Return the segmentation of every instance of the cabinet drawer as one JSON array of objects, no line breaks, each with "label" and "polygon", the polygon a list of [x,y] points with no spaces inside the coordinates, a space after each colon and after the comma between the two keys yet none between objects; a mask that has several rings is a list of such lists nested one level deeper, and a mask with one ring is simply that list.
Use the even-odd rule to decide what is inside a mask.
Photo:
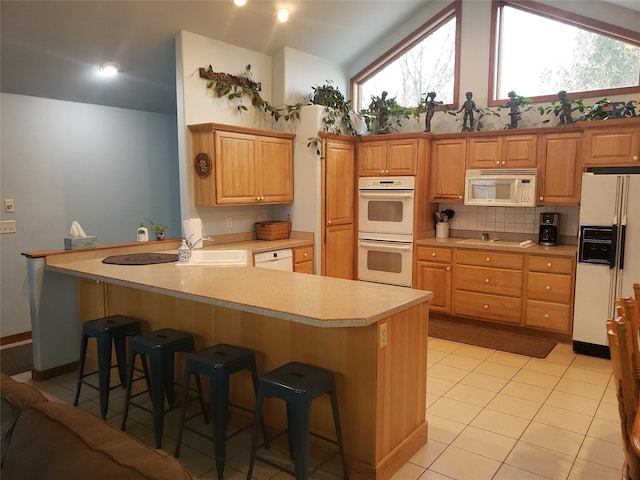
[{"label": "cabinet drawer", "polygon": [[298,263],[305,262],[313,260],[313,246],[309,246],[305,247],[299,247],[294,249],[294,263]]},{"label": "cabinet drawer", "polygon": [[313,261],[306,261],[308,262],[303,262],[295,263],[294,266],[294,272],[301,273],[313,274],[314,272],[314,265]]},{"label": "cabinet drawer", "polygon": [[528,276],[528,298],[550,302],[569,304],[571,303],[572,285],[572,281],[571,276],[567,275],[538,273],[532,271]]},{"label": "cabinet drawer", "polygon": [[563,305],[531,300],[527,300],[526,305],[525,326],[564,333],[571,333],[571,307],[568,305]]},{"label": "cabinet drawer", "polygon": [[469,317],[499,321],[514,324],[521,324],[521,299],[517,298],[460,291],[456,291],[454,308],[455,314]]},{"label": "cabinet drawer", "polygon": [[456,267],[455,276],[455,281],[456,289],[492,294],[518,297],[522,297],[522,272],[518,271],[493,268],[485,268],[461,265]]},{"label": "cabinet drawer", "polygon": [[503,268],[510,269],[523,269],[524,262],[524,258],[522,254],[512,254],[489,251],[473,250],[464,250],[460,249],[456,251],[456,260],[457,264],[472,265],[477,266]]},{"label": "cabinet drawer", "polygon": [[434,262],[451,263],[452,259],[452,250],[447,248],[429,247],[424,246],[420,246],[417,250],[417,256],[418,260],[425,261]]},{"label": "cabinet drawer", "polygon": [[530,255],[529,260],[529,270],[531,271],[553,273],[573,274],[574,267],[574,263],[572,258]]}]

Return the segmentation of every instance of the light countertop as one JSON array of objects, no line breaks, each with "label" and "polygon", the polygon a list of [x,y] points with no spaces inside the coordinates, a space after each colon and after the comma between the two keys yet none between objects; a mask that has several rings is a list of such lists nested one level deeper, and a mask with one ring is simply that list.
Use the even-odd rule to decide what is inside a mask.
[{"label": "light countertop", "polygon": [[573,245],[543,246],[536,244],[529,247],[512,247],[494,244],[489,241],[482,243],[460,243],[464,238],[451,237],[443,238],[433,237],[416,241],[416,246],[423,246],[442,247],[466,249],[499,251],[503,252],[542,255],[559,256],[576,257],[577,253],[577,246]]},{"label": "light countertop", "polygon": [[[432,298],[432,292],[406,288],[299,273],[284,272],[245,266],[218,267],[214,266],[181,267],[174,263],[134,266],[103,264],[102,259],[110,255],[136,252],[135,246],[122,249],[90,250],[79,250],[76,254],[52,255],[46,257],[46,268],[63,273],[192,300],[270,316],[320,327],[350,327],[367,326],[401,311],[428,301]],[[291,245],[291,238],[280,241],[252,241],[218,246],[217,248],[247,249],[253,252],[266,251]],[[177,250],[156,249],[155,252],[176,253]],[[155,251],[146,246],[145,251]]]}]

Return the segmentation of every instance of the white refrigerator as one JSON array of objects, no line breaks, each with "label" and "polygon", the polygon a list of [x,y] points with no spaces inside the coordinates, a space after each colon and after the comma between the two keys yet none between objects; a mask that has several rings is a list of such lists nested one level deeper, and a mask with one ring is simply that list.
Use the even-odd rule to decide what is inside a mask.
[{"label": "white refrigerator", "polygon": [[608,358],[609,352],[606,331],[606,320],[614,316],[614,301],[617,296],[633,296],[633,284],[640,281],[640,167],[593,169],[582,176],[582,189],[579,222],[578,257],[576,277],[573,337],[573,350],[578,353]]}]

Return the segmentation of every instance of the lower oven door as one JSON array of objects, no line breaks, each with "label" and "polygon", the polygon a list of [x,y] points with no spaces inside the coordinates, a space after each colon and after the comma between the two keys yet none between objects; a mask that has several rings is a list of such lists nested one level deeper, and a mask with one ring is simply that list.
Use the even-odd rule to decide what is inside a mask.
[{"label": "lower oven door", "polygon": [[358,280],[408,287],[412,287],[413,242],[382,241],[363,238],[358,239]]}]

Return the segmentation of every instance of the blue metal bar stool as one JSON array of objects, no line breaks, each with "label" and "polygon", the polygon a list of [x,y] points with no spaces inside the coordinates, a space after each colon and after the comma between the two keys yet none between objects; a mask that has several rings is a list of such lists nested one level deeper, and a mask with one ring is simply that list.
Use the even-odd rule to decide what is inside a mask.
[{"label": "blue metal bar stool", "polygon": [[161,448],[164,423],[165,406],[164,399],[166,394],[170,410],[174,403],[174,356],[176,352],[195,352],[194,336],[189,333],[173,329],[167,328],[154,331],[134,337],[130,340],[130,351],[125,406],[121,428],[125,431],[130,403],[149,412],[148,409],[130,400],[147,392],[140,392],[132,396],[131,392],[133,380],[133,373],[136,355],[140,355],[144,370],[148,388],[152,403],[152,410],[156,443],[156,448]]},{"label": "blue metal bar stool", "polygon": [[[102,419],[106,419],[108,409],[109,395],[110,391],[118,387],[125,387],[127,378],[126,349],[126,337],[130,337],[141,333],[140,320],[120,315],[116,315],[85,322],[82,327],[82,333],[76,393],[73,404],[77,407],[81,389],[83,383],[99,391],[100,408]],[[98,370],[84,374],[87,347],[89,338],[95,338],[97,345],[97,354]],[[110,386],[110,378],[111,368],[118,368],[120,384],[115,386]],[[85,377],[98,374],[98,387],[86,381]],[[112,344],[115,348],[117,365],[112,365]]]},{"label": "blue metal bar stool", "polygon": [[[294,476],[298,480],[305,480],[323,464],[330,459],[327,459],[309,472],[309,446],[310,434],[322,439],[338,446],[338,451],[332,456],[339,455],[341,459],[343,470],[343,479],[348,480],[348,473],[343,448],[336,390],[334,376],[332,372],[309,365],[297,362],[291,362],[267,373],[260,379],[254,424],[249,470],[247,476],[247,480],[251,480],[254,463],[256,459],[282,470]],[[287,403],[287,416],[289,449],[294,461],[295,471],[291,471],[283,468],[279,465],[257,455],[257,440],[259,425],[262,420],[263,399],[271,397],[282,399]],[[330,395],[332,407],[336,437],[335,441],[310,432],[311,401],[324,394]]]},{"label": "blue metal bar stool", "polygon": [[[244,348],[226,344],[219,344],[194,353],[186,354],[183,387],[183,397],[176,449],[174,454],[175,458],[179,457],[183,431],[184,428],[200,433],[184,425],[186,421],[192,419],[197,415],[185,419],[188,396],[188,388],[192,374],[199,383],[201,374],[209,377],[211,404],[211,416],[213,420],[213,426],[212,430],[218,479],[222,480],[225,463],[226,451],[226,440],[252,426],[253,422],[227,436],[228,418],[228,407],[232,406],[248,412],[254,413],[254,411],[229,402],[229,392],[230,376],[235,373],[246,370],[251,373],[254,390],[256,397],[258,389],[258,378],[254,351]],[[200,390],[199,396],[205,423],[209,423]],[[266,440],[266,432],[263,424],[263,435]]]}]

